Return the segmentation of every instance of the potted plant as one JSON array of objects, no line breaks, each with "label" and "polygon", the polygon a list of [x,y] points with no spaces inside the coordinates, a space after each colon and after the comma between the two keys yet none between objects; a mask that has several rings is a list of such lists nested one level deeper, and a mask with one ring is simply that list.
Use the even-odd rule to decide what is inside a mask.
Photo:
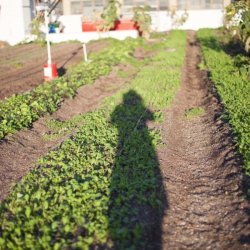
[{"label": "potted plant", "polygon": [[145,39],[149,40],[150,36],[150,26],[152,21],[151,17],[148,12],[150,9],[150,7],[148,6],[138,6],[133,9],[134,13],[133,19],[136,23],[141,34]]},{"label": "potted plant", "polygon": [[83,21],[82,24],[82,30],[83,32],[93,31],[103,31],[105,32],[111,30],[115,28],[115,24],[118,19],[119,14],[118,13],[120,5],[121,5],[119,1],[115,0],[109,0],[102,13],[95,13],[95,16],[94,21]]},{"label": "potted plant", "polygon": [[[99,31],[97,32],[102,31],[106,32],[112,30],[138,30],[138,26],[135,20],[119,20],[119,9],[121,5],[119,1],[115,0],[109,0],[108,4],[105,7],[102,13],[96,12],[94,12],[94,21],[83,21],[82,24],[82,31],[84,32]],[[145,30],[144,25],[142,24],[140,25],[144,28],[142,29]],[[150,22],[151,24],[151,19]]]},{"label": "potted plant", "polygon": [[100,26],[100,29],[104,31],[108,31],[114,29],[115,25],[115,21],[118,20],[118,16],[119,16],[118,12],[121,5],[119,1],[115,0],[109,0],[107,5],[105,7],[102,14],[101,13],[101,17],[103,21]]},{"label": "potted plant", "polygon": [[92,16],[91,20],[83,20],[82,23],[82,31],[85,32],[94,32],[99,31],[99,28],[103,22],[101,18],[101,12],[97,11],[94,10],[93,13],[93,18]]},{"label": "potted plant", "polygon": [[117,20],[116,19],[115,24],[114,30],[137,30],[138,28],[135,22],[136,21],[130,20]]}]

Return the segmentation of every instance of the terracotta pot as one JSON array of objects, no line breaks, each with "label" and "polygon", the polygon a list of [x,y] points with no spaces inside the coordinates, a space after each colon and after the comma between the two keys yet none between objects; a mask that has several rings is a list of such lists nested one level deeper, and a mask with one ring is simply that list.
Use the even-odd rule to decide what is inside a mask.
[{"label": "terracotta pot", "polygon": [[115,20],[115,25],[114,30],[137,30],[138,28],[138,27],[134,21],[132,20],[117,20],[116,22]]},{"label": "terracotta pot", "polygon": [[[116,20],[115,23],[114,28],[110,29],[113,30],[138,30],[138,27],[136,23],[132,20]],[[98,31],[98,25],[100,25],[101,23],[100,21],[99,24],[95,23],[97,22],[88,21],[84,21],[83,23],[82,21],[82,31],[85,32],[94,32]]]}]

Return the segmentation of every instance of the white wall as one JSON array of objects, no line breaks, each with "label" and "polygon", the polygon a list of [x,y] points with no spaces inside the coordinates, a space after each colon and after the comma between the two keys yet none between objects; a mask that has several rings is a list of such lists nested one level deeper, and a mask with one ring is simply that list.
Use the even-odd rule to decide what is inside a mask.
[{"label": "white wall", "polygon": [[32,18],[33,12],[32,14],[31,8],[30,10],[31,5],[30,3],[34,1],[26,0],[0,0],[0,40],[7,41],[10,45],[14,45],[24,40],[26,36],[29,32],[29,24]]},{"label": "white wall", "polygon": [[49,34],[49,40],[54,43],[58,43],[67,41],[71,40],[75,40],[79,41],[83,43],[87,43],[92,40],[97,40],[105,38],[114,38],[118,40],[123,40],[129,37],[133,38],[137,38],[138,36],[138,31],[136,30],[131,30],[125,31],[127,30],[121,31],[98,32],[91,32],[71,33],[63,33],[55,34],[57,33]]},{"label": "white wall", "polygon": [[[188,10],[188,18],[186,22],[185,22],[183,26],[177,27],[180,29],[188,29],[197,30],[201,28],[217,28],[223,26],[223,14],[224,16],[223,10],[213,9],[215,10]],[[162,31],[170,30],[172,28],[178,28],[173,25],[173,20],[168,13],[164,11],[159,11],[161,12],[151,12],[150,14],[152,18],[152,27],[151,25],[152,30],[161,32]],[[180,17],[183,13],[183,11],[177,11],[176,15]]]},{"label": "white wall", "polygon": [[80,15],[63,15],[59,17],[59,21],[63,24],[64,28],[64,33],[70,34],[75,33],[81,33],[82,31],[82,16]]},{"label": "white wall", "polygon": [[223,10],[192,10],[187,12],[190,14],[187,20],[184,24],[184,25],[179,28],[183,29],[190,29],[197,30],[201,28],[217,28],[223,26],[224,13]]}]

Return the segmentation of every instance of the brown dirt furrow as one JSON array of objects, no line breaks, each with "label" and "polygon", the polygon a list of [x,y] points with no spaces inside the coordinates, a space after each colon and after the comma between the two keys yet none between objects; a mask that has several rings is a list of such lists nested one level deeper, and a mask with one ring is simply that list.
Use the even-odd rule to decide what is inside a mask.
[{"label": "brown dirt furrow", "polygon": [[[43,70],[43,66],[47,61],[47,54],[46,47],[39,47],[38,45],[30,44],[14,47],[12,47],[12,51],[8,48],[0,50],[0,100],[15,94],[26,92],[31,90],[44,82]],[[78,43],[64,43],[52,46],[52,60],[57,66],[59,75],[64,75],[69,67],[83,60],[82,46]],[[98,41],[88,44],[87,49],[88,53],[97,52],[101,50],[107,46],[107,41]]]},{"label": "brown dirt furrow", "polygon": [[[33,43],[29,44],[21,45],[12,46],[8,46],[0,49],[0,57],[3,58],[3,57],[7,59],[15,58],[17,54],[22,54],[26,51],[27,53],[27,48],[29,51],[33,51],[33,50],[38,48],[39,46]],[[14,51],[15,53],[12,52]]]},{"label": "brown dirt furrow", "polygon": [[[244,180],[241,159],[236,153],[228,125],[224,124],[219,118],[222,109],[211,82],[208,80],[207,73],[198,69],[198,65],[200,61],[200,49],[195,37],[195,33],[190,31],[188,35],[187,54],[183,74],[182,86],[178,93],[171,109],[166,111],[166,121],[162,126],[165,146],[160,149],[158,155],[167,195],[168,207],[163,220],[162,228],[163,232],[162,241],[162,248],[167,250],[176,249],[249,249],[250,238],[249,209],[249,204],[244,198],[243,186]],[[188,120],[185,115],[186,111],[194,107],[202,107],[205,111],[204,115],[195,117]]]},{"label": "brown dirt furrow", "polygon": [[64,101],[58,111],[50,116],[40,118],[38,121],[34,122],[32,128],[20,131],[13,135],[8,137],[4,140],[0,141],[0,201],[4,199],[8,194],[13,186],[29,171],[35,167],[36,161],[50,150],[58,146],[64,140],[75,132],[69,131],[68,134],[50,141],[44,139],[44,134],[50,134],[51,130],[47,127],[46,122],[52,118],[56,119],[65,120],[69,119],[76,115],[95,110],[100,105],[104,98],[112,95],[134,76],[135,71],[128,70],[132,73],[125,78],[118,77],[116,72],[120,69],[124,69],[125,65],[119,65],[113,69],[113,71],[107,76],[102,77],[95,81],[94,85],[86,85],[79,88],[74,99],[68,99]]}]

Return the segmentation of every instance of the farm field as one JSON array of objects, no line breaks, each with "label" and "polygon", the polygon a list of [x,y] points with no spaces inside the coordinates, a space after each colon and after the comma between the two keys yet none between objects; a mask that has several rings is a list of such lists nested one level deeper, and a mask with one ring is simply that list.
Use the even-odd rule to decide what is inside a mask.
[{"label": "farm field", "polygon": [[[13,94],[25,92],[30,90],[43,82],[43,66],[47,61],[47,50],[45,44],[44,46],[36,44],[23,44],[25,45],[10,46],[0,49],[0,100],[10,96]],[[71,43],[54,44],[51,49],[53,63],[56,63],[59,75],[66,73],[67,69],[71,66],[83,60],[83,56],[82,45],[77,42],[69,42]],[[88,47],[88,52],[99,51],[107,45],[103,40],[98,42],[92,42]]]},{"label": "farm field", "polygon": [[[71,68],[67,75],[49,83],[39,85],[28,92],[15,95],[0,102],[0,224],[0,249],[249,249],[250,240],[249,207],[247,196],[246,172],[249,172],[249,98],[247,94],[249,85],[246,73],[235,68],[234,57],[227,55],[215,31],[201,29],[197,34],[193,31],[174,31],[163,34],[155,34],[148,43],[142,39],[128,39],[122,42],[108,40],[94,44],[90,63],[81,63]],[[232,75],[238,79],[236,84],[232,79]]]}]

